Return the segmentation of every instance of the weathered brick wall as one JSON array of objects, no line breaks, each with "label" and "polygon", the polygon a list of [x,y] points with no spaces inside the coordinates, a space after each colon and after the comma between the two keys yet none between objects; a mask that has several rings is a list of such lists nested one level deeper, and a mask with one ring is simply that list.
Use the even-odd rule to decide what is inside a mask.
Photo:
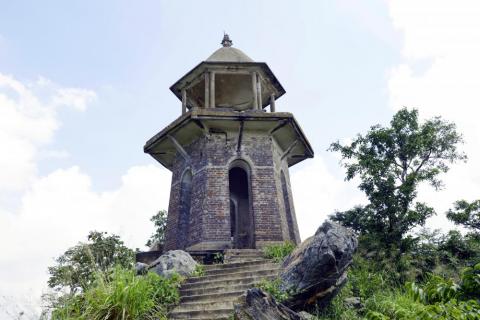
[{"label": "weathered brick wall", "polygon": [[179,211],[180,186],[182,175],[189,168],[192,172],[192,184],[191,207],[188,245],[190,249],[221,249],[231,244],[230,231],[229,171],[232,160],[243,159],[250,165],[251,196],[254,227],[254,240],[257,246],[290,239],[280,177],[283,169],[287,182],[295,231],[298,239],[298,233],[289,182],[287,161],[280,159],[281,151],[278,146],[267,133],[245,131],[242,137],[241,149],[237,152],[238,142],[238,131],[227,133],[211,133],[200,138],[185,148],[191,159],[189,164],[178,154],[173,168],[171,193],[170,198],[166,245],[167,250],[178,248],[177,240]]}]

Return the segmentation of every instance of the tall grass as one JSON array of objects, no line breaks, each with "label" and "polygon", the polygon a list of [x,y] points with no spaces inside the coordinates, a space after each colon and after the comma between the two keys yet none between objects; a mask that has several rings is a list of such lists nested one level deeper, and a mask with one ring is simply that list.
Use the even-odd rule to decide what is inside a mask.
[{"label": "tall grass", "polygon": [[278,263],[283,261],[295,248],[295,244],[289,241],[287,241],[280,244],[276,244],[268,246],[265,247],[263,251],[264,251],[264,256],[269,259],[272,259],[273,261]]},{"label": "tall grass", "polygon": [[[349,272],[349,280],[346,285],[327,308],[316,313],[319,320],[338,320],[362,319],[371,320],[409,320],[413,319],[422,320],[480,320],[480,264],[464,270],[461,276],[461,283],[457,284],[452,280],[436,275],[426,276],[426,281],[421,283],[408,282],[404,285],[399,283],[396,276],[391,274],[390,269],[378,270],[371,261],[356,256],[352,267]],[[344,301],[346,297],[359,296],[364,306],[355,310]]]},{"label": "tall grass", "polygon": [[154,273],[149,273],[143,276],[136,276],[134,271],[121,268],[116,268],[111,275],[98,274],[95,283],[84,292],[68,298],[63,301],[62,305],[55,309],[52,314],[52,319],[93,320],[104,320],[165,319],[169,307],[179,302],[179,287],[182,280],[181,276],[175,275],[168,279],[161,277]]}]

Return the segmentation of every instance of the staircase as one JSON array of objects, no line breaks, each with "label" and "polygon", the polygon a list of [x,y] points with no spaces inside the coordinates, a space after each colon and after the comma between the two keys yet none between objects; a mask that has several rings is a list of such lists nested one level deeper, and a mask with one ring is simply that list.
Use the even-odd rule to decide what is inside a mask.
[{"label": "staircase", "polygon": [[252,287],[263,279],[273,280],[278,274],[279,265],[274,263],[264,258],[261,250],[249,249],[231,249],[224,252],[224,264],[210,265],[205,266],[205,275],[198,277],[192,277],[188,279],[182,285],[180,289],[180,304],[169,313],[168,319],[175,320],[179,319],[204,320],[217,320],[230,319],[234,309],[234,304],[244,293],[247,289]]}]

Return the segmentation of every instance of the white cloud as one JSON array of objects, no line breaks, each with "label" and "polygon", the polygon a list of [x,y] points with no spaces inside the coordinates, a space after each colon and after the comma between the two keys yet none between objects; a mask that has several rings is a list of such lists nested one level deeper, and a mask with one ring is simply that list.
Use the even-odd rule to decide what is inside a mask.
[{"label": "white cloud", "polygon": [[[58,169],[45,176],[38,176],[36,168],[38,159],[68,156],[68,151],[47,149],[60,125],[57,113],[58,108],[69,107],[82,112],[97,97],[93,91],[75,88],[64,88],[44,78],[30,84],[23,83],[10,76],[0,74],[0,144],[3,150],[0,160],[0,240],[0,318],[8,318],[21,311],[28,311],[27,319],[38,310],[39,298],[48,278],[47,267],[54,263],[54,258],[79,241],[85,241],[89,230],[107,231],[118,234],[132,248],[143,246],[153,229],[153,225],[148,219],[160,209],[167,208],[170,183],[170,172],[153,165],[132,167],[123,175],[121,184],[113,190],[105,192],[92,191],[92,178],[76,166],[64,169]],[[19,206],[8,206],[12,199],[18,199]]]},{"label": "white cloud", "polygon": [[[456,123],[459,131],[464,134],[465,144],[463,148],[469,157],[468,164],[461,163],[454,165],[449,173],[444,176],[446,188],[439,192],[434,192],[429,188],[423,187],[419,197],[434,205],[440,215],[432,219],[430,225],[447,229],[451,227],[443,214],[451,206],[453,201],[464,198],[470,200],[480,198],[480,131],[478,127],[480,100],[480,63],[478,58],[480,54],[480,3],[476,1],[410,1],[401,0],[389,2],[390,13],[394,26],[404,34],[404,62],[392,69],[389,82],[390,104],[394,110],[404,106],[419,108],[421,117],[427,118],[439,115],[445,119]],[[430,65],[422,73],[417,68],[417,63],[429,61]]]},{"label": "white cloud", "polygon": [[[91,178],[77,167],[56,170],[50,174],[35,181],[30,189],[23,197],[20,212],[13,214],[0,216],[0,243],[9,244],[3,248],[0,260],[0,280],[3,289],[15,292],[23,292],[34,288],[38,290],[44,287],[47,279],[46,267],[53,264],[54,258],[79,241],[83,241],[90,230],[98,230],[112,232],[120,235],[127,245],[133,248],[138,247],[142,248],[148,237],[153,230],[153,226],[149,219],[153,214],[168,203],[170,177],[168,172],[150,164],[150,166],[131,167],[122,178],[122,184],[115,191],[97,193],[91,190]],[[15,265],[15,270],[12,274],[11,267]]]},{"label": "white cloud", "polygon": [[72,107],[79,110],[85,110],[87,104],[96,98],[94,91],[74,88],[63,88],[46,79],[41,78],[36,83],[25,84],[9,76],[0,73],[0,144],[2,148],[2,155],[0,159],[0,192],[22,191],[36,178],[36,162],[40,149],[50,143],[55,132],[61,124],[57,118],[57,110],[61,107]]},{"label": "white cloud", "polygon": [[313,160],[306,160],[310,162],[301,169],[292,173],[291,178],[292,190],[297,220],[302,240],[314,234],[315,232],[325,219],[336,210],[344,210],[349,209],[356,205],[365,203],[365,196],[356,188],[357,184],[355,181],[345,182],[343,178],[343,172],[336,174],[328,167],[320,156],[316,156]]}]

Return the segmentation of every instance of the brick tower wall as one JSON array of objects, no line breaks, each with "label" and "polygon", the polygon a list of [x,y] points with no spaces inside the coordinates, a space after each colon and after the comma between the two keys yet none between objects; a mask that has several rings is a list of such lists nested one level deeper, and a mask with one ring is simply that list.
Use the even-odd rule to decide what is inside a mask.
[{"label": "brick tower wall", "polygon": [[[238,131],[233,132],[210,133],[198,139],[185,148],[190,158],[189,163],[178,153],[172,169],[172,180],[166,236],[165,250],[180,249],[198,250],[221,249],[231,247],[230,226],[229,171],[232,161],[241,159],[248,163],[250,170],[251,197],[254,229],[254,246],[259,248],[271,243],[280,242],[290,240],[296,243],[300,241],[291,191],[286,159],[281,159],[281,150],[275,141],[266,133],[245,131],[241,139],[240,149],[238,153]],[[187,170],[191,170],[192,176],[190,212],[188,230],[179,230],[179,221],[181,213],[181,198],[182,178]],[[287,217],[281,178],[282,171],[285,177],[290,207],[290,217]],[[187,233],[187,241],[183,244],[179,232]]]}]

